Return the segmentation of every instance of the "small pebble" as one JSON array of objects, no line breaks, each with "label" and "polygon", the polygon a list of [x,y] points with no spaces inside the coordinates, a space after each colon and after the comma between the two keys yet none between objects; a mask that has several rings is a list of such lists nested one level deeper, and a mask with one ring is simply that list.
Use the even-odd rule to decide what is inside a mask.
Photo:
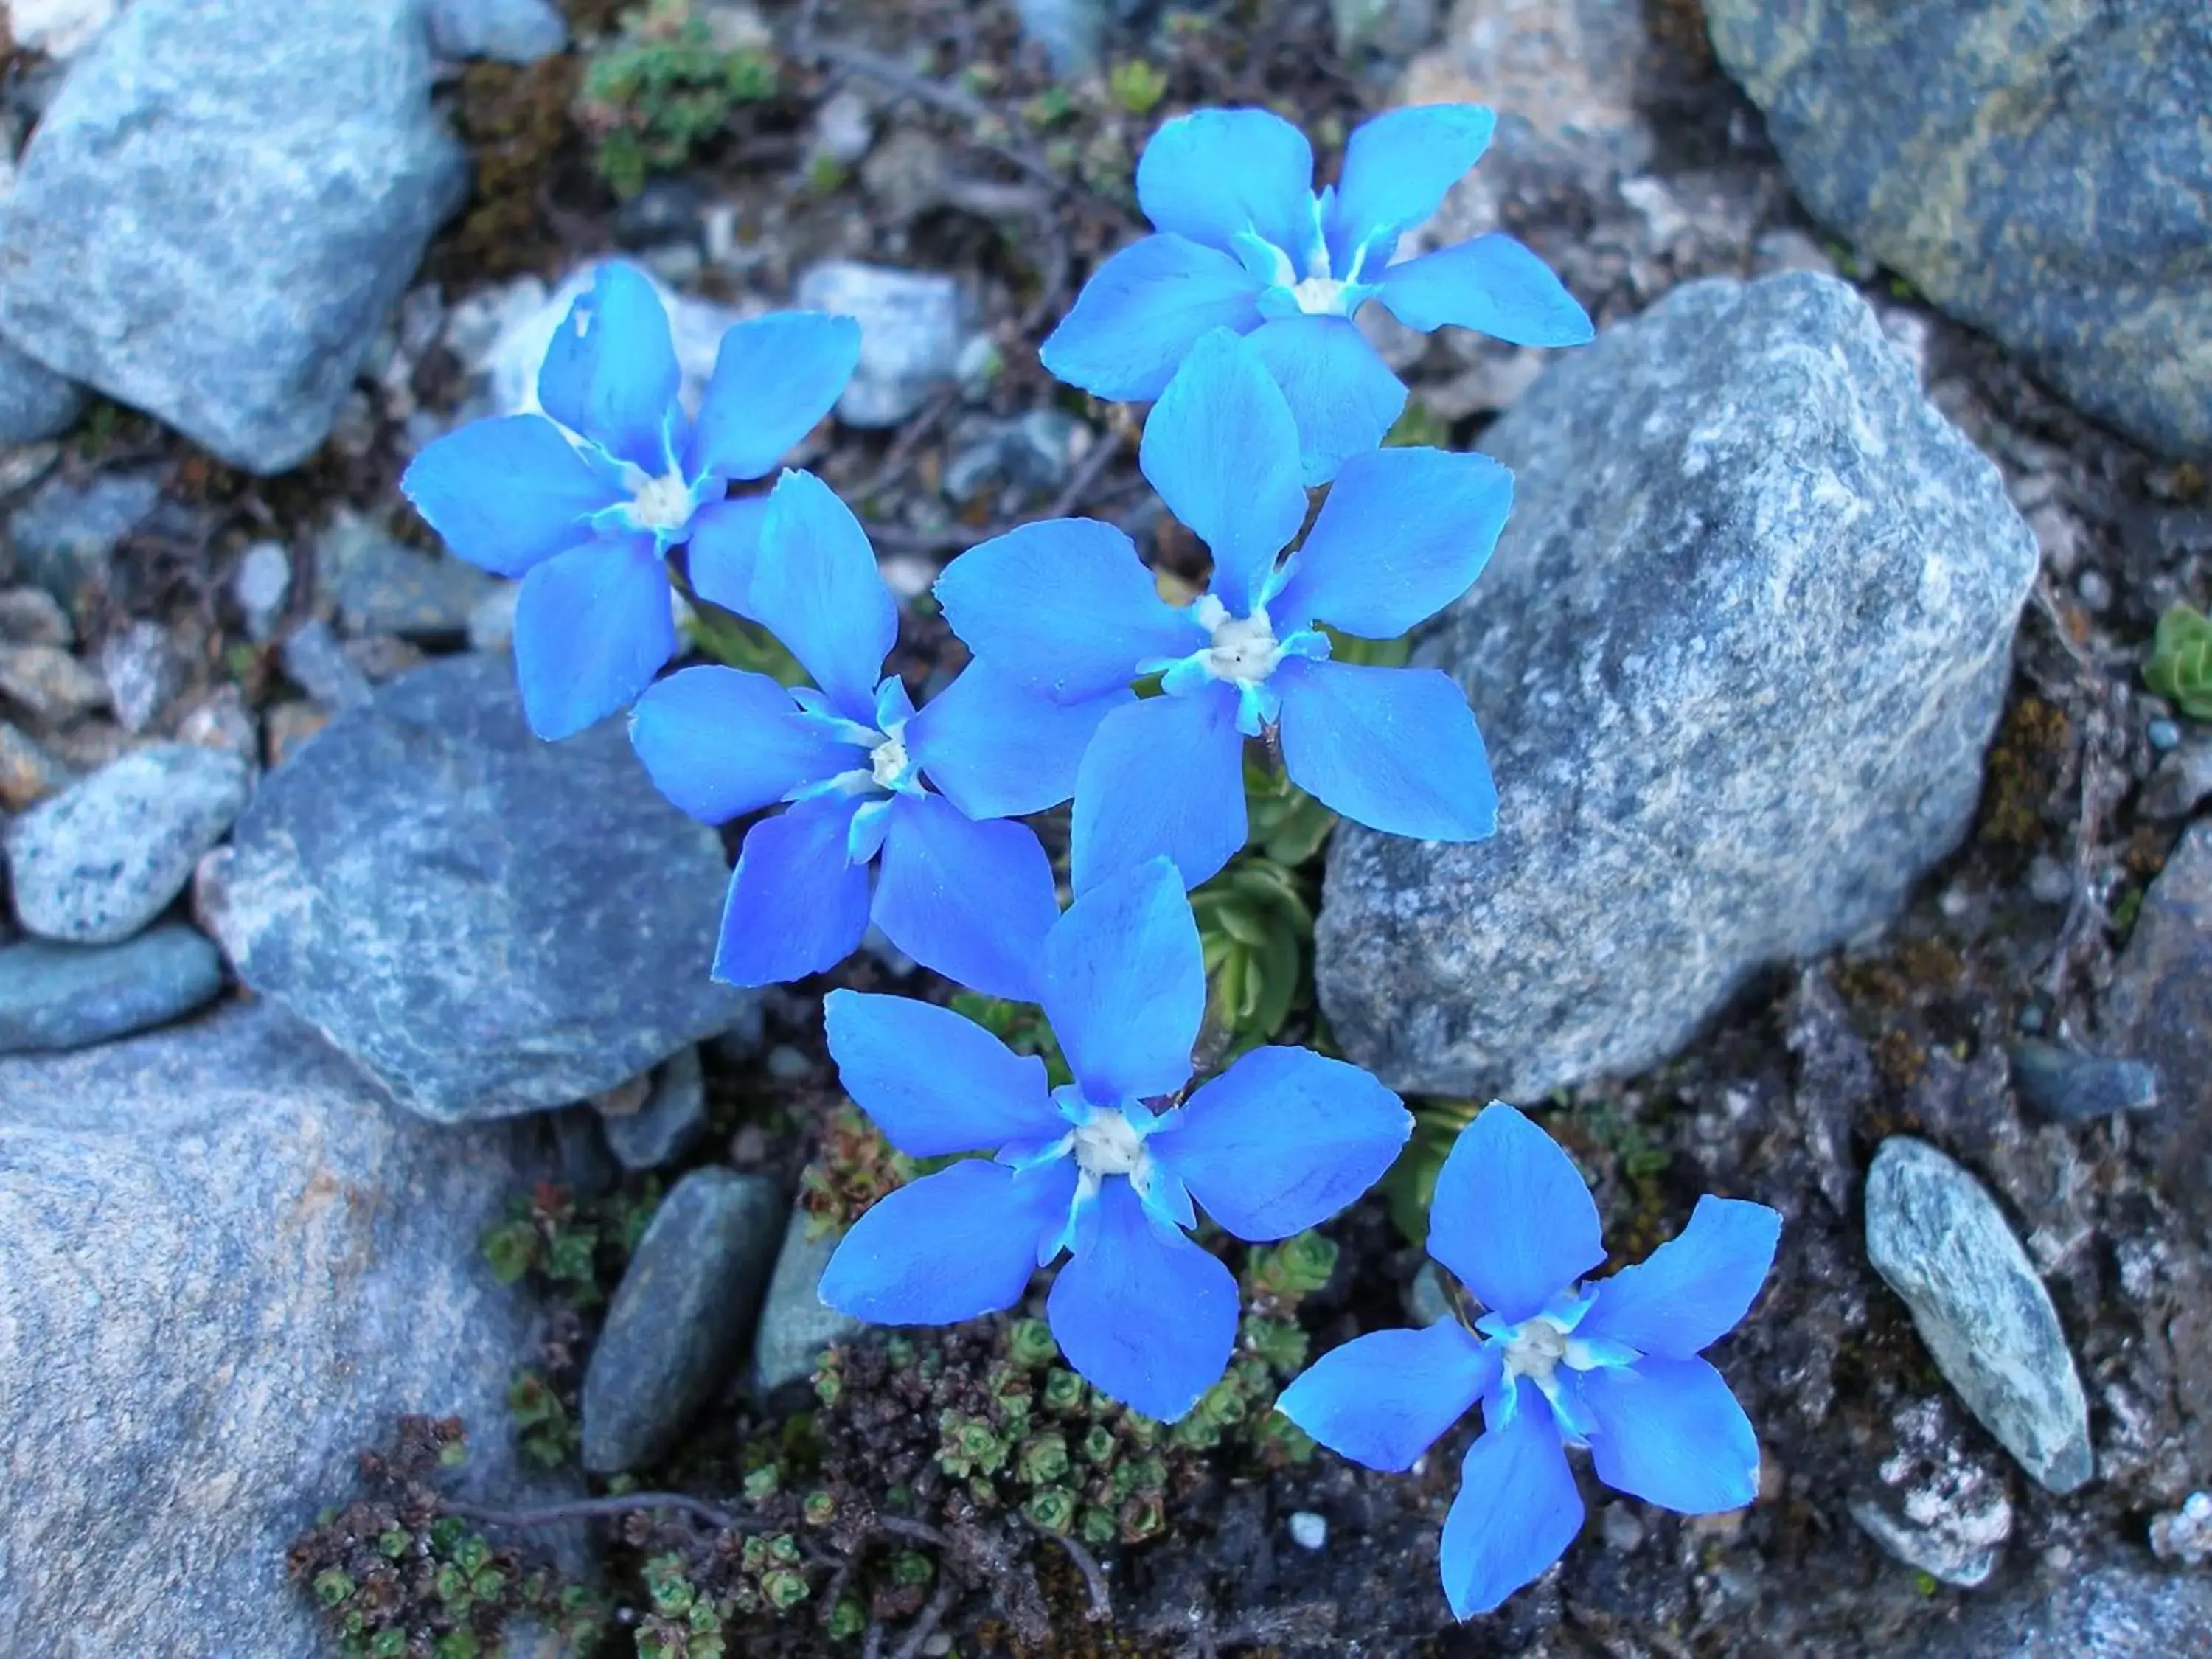
[{"label": "small pebble", "polygon": [[223,981],[222,962],[215,946],[194,929],[173,921],[118,945],[82,945],[32,939],[0,949],[0,1054],[76,1048],[166,1023],[205,1004],[219,994]]},{"label": "small pebble", "polygon": [[868,104],[855,90],[846,87],[823,101],[815,116],[815,147],[817,152],[844,166],[856,165],[867,153],[875,138]]},{"label": "small pebble", "polygon": [[2074,876],[2068,868],[2046,854],[2038,854],[2031,862],[2027,875],[2029,894],[2039,902],[2053,905],[2067,902],[2074,894]]},{"label": "small pebble", "polygon": [[101,678],[62,647],[52,644],[0,645],[0,693],[41,720],[58,725],[105,705],[108,691]]},{"label": "small pebble", "polygon": [[595,1198],[611,1190],[621,1176],[621,1169],[610,1152],[598,1114],[587,1107],[573,1107],[550,1115],[564,1183],[580,1198]]},{"label": "small pebble", "polygon": [[21,811],[74,782],[76,775],[14,726],[0,720],[0,805],[11,811]]},{"label": "small pebble", "polygon": [[1291,1540],[1301,1548],[1310,1551],[1319,1551],[1324,1547],[1328,1536],[1328,1522],[1322,1516],[1308,1510],[1292,1512],[1288,1520],[1288,1528]]},{"label": "small pebble", "polygon": [[2162,1560],[2177,1561],[2193,1568],[2212,1563],[2212,1492],[2201,1491],[2191,1493],[2177,1511],[2154,1517],[2148,1532],[2153,1553]]},{"label": "small pebble", "polygon": [[651,1170],[672,1164],[704,1137],[707,1127],[705,1085],[700,1055],[696,1046],[679,1050],[652,1076],[650,1091],[635,1109],[617,1115],[601,1109],[605,1142],[624,1168],[633,1171]]},{"label": "small pebble", "polygon": [[374,691],[368,678],[346,653],[328,625],[314,618],[296,628],[283,643],[280,655],[285,674],[318,702],[337,713],[370,702]]},{"label": "small pebble", "polygon": [[1602,1534],[1608,1547],[1623,1553],[1632,1553],[1640,1547],[1645,1535],[1644,1524],[1632,1508],[1626,1504],[1613,1503],[1605,1505],[1601,1516]]},{"label": "small pebble", "polygon": [[261,754],[258,732],[252,714],[246,709],[239,687],[227,684],[219,686],[189,710],[179,723],[177,735],[180,741],[234,754],[252,763],[258,763]]},{"label": "small pebble", "polygon": [[770,1049],[766,1057],[765,1067],[771,1078],[781,1082],[798,1082],[810,1078],[814,1071],[813,1062],[803,1051],[790,1044],[779,1044]]},{"label": "small pebble", "polygon": [[256,643],[265,643],[273,636],[289,601],[292,580],[291,561],[283,544],[264,540],[246,549],[233,577],[231,592],[243,616],[249,637]]},{"label": "small pebble", "polygon": [[2082,569],[2075,578],[2075,593],[2084,606],[2094,614],[2100,614],[2109,609],[2114,598],[2111,581],[2100,572],[2093,568]]},{"label": "small pebble", "polygon": [[137,734],[150,726],[179,688],[180,667],[166,630],[152,621],[139,620],[108,637],[101,645],[98,660],[115,716],[126,731]]},{"label": "small pebble", "polygon": [[2014,1081],[2022,1102],[2061,1121],[2087,1121],[2120,1113],[2154,1110],[2159,1103],[2159,1075],[2154,1067],[2140,1060],[2084,1054],[2041,1040],[2014,1043],[2011,1051]]},{"label": "small pebble", "polygon": [[2153,749],[2162,752],[2174,749],[2181,741],[2181,732],[2178,724],[2171,720],[2161,718],[2150,721],[2146,729],[2146,738]]}]

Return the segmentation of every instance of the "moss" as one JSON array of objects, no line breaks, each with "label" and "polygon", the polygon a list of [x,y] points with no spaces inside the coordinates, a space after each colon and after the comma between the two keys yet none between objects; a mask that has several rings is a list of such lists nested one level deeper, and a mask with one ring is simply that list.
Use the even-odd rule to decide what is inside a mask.
[{"label": "moss", "polygon": [[432,275],[448,282],[546,270],[559,263],[562,240],[547,213],[547,203],[582,155],[580,138],[570,113],[581,69],[577,58],[564,52],[524,68],[479,61],[464,70],[453,114],[456,131],[471,154],[471,192],[462,216],[433,248],[428,264]]},{"label": "moss", "polygon": [[2063,711],[2037,696],[2023,696],[2008,708],[1987,757],[1978,838],[1998,848],[2033,849],[2045,839],[2045,809],[2056,788],[2072,738],[2071,724]]}]

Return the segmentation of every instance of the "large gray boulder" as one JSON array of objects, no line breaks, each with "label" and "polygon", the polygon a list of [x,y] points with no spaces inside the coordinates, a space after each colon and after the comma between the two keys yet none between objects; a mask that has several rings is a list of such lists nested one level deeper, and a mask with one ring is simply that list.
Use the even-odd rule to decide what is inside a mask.
[{"label": "large gray boulder", "polygon": [[555,745],[528,732],[507,662],[473,655],[438,660],[386,684],[368,705],[345,711],[268,777],[237,825],[228,865],[200,884],[201,907],[242,981],[312,1022],[413,1111],[448,1122],[562,1107],[623,1084],[690,1044],[737,1024],[756,999],[709,978],[728,871],[717,833],[684,817],[656,793],[617,720]]},{"label": "large gray boulder", "polygon": [[161,418],[228,462],[265,474],[294,466],[319,447],[383,318],[416,268],[432,229],[458,204],[464,184],[464,155],[429,106],[431,57],[419,0],[137,0],[75,64],[26,149],[16,187],[0,207],[0,333],[49,368]]},{"label": "large gray boulder", "polygon": [[1973,1598],[1962,1607],[1955,1622],[1933,1623],[1911,1650],[1912,1659],[2212,1659],[2212,1578],[2202,1574],[2160,1572],[2139,1558],[2118,1556],[2072,1568],[2042,1582],[2026,1581]]},{"label": "large gray boulder", "polygon": [[285,1580],[284,1547],[324,1504],[347,1499],[359,1450],[387,1437],[398,1413],[460,1414],[474,1428],[467,1486],[505,1500],[514,1493],[503,1390],[532,1340],[525,1302],[492,1283],[477,1237],[507,1195],[544,1174],[508,1127],[441,1131],[385,1106],[373,1085],[307,1028],[268,1006],[58,1059],[0,1059],[0,1466],[9,1472],[0,1516],[0,1653],[167,1656],[182,1659],[314,1659],[327,1651],[309,1600]]},{"label": "large gray boulder", "polygon": [[1906,276],[1938,306],[2009,345],[2075,404],[2155,448],[2185,457],[2212,448],[2212,13],[2201,0],[1942,0],[1902,7],[1893,0],[1705,0],[1711,37],[1719,58],[1762,109],[1797,191],[1814,213]]},{"label": "large gray boulder", "polygon": [[1345,1050],[1400,1090],[1527,1100],[1594,1075],[1630,1073],[1668,1056],[1759,966],[1819,952],[1885,920],[1968,827],[2038,552],[1993,467],[1936,413],[1857,294],[1833,279],[1796,272],[1752,283],[1701,281],[1553,365],[1486,441],[1516,474],[1516,506],[1493,560],[1468,596],[1420,633],[1413,659],[1453,672],[1468,690],[1492,754],[1501,800],[1498,835],[1478,845],[1423,844],[1342,825],[1334,838],[1317,934],[1316,984]]}]

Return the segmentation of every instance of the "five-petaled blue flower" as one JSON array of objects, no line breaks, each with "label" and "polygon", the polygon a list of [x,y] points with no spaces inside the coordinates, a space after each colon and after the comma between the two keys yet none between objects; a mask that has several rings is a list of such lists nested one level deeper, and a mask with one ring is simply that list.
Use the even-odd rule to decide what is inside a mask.
[{"label": "five-petaled blue flower", "polygon": [[1282,1394],[1278,1407],[1320,1443],[1378,1470],[1405,1470],[1480,1398],[1486,1427],[1467,1453],[1439,1550],[1443,1588],[1457,1618],[1488,1612],[1547,1570],[1577,1534],[1585,1512],[1564,1447],[1587,1444],[1598,1477],[1613,1488],[1684,1514],[1711,1514],[1749,1505],[1757,1493],[1759,1451],[1751,1425],[1719,1373],[1698,1354],[1741,1320],[1763,1285],[1778,1238],[1779,1216],[1758,1203],[1701,1197],[1685,1231],[1638,1265],[1589,1287],[1577,1281],[1605,1258],[1595,1206],[1573,1164],[1548,1137],[1511,1107],[1494,1103],[1459,1138],[1439,1175],[1430,1218],[1429,1252],[1488,1307],[1470,1332],[1456,1320],[1364,1335],[1328,1353]]},{"label": "five-petaled blue flower", "polygon": [[[976,778],[979,802],[997,812],[1034,812],[1073,794],[1073,867],[1076,890],[1152,856],[1170,856],[1193,886],[1216,873],[1245,842],[1244,740],[1275,726],[1285,766],[1295,783],[1343,816],[1386,833],[1447,842],[1480,839],[1495,830],[1496,793],[1477,726],[1459,686],[1442,671],[1334,663],[1318,621],[1364,638],[1393,639],[1463,594],[1486,562],[1510,509],[1511,475],[1488,457],[1417,447],[1374,450],[1347,463],[1299,550],[1278,562],[1307,516],[1291,409],[1250,343],[1223,329],[1201,340],[1149,416],[1140,448],[1141,468],[1170,508],[1209,546],[1214,564],[1210,591],[1182,610],[1167,605],[1127,535],[1088,519],[1035,522],[968,551],[951,564],[934,589],[951,626],[1005,691],[984,712],[1006,759]],[[1135,700],[1131,682],[1155,673],[1165,695]]]},{"label": "five-petaled blue flower", "polygon": [[[749,593],[751,609],[813,678],[815,687],[788,690],[765,676],[715,665],[688,668],[650,687],[631,713],[632,742],[658,788],[681,810],[707,823],[721,823],[785,801],[789,810],[750,829],[730,886],[714,974],[730,983],[759,986],[830,968],[860,944],[870,919],[906,954],[948,977],[991,994],[1033,1000],[1043,939],[1060,916],[1050,861],[1033,831],[1020,823],[974,821],[959,807],[976,714],[994,701],[986,679],[957,681],[918,714],[899,679],[883,672],[897,632],[897,612],[860,524],[825,484],[808,472],[786,471],[769,495]],[[872,902],[868,866],[881,852]]]},{"label": "five-petaled blue flower", "polygon": [[501,575],[523,577],[513,630],[518,678],[528,723],[542,738],[565,738],[633,701],[677,649],[665,556],[686,542],[691,588],[703,599],[745,613],[763,504],[725,498],[729,482],[762,478],[833,406],[856,365],[860,331],[853,319],[789,311],[739,323],[726,331],[696,422],[687,419],[678,396],[681,376],[666,313],[651,281],[629,264],[607,263],[556,332],[539,374],[538,398],[545,412],[474,422],[428,445],[403,477],[402,489],[459,556]]},{"label": "five-petaled blue flower", "polygon": [[826,1000],[827,1036],[846,1090],[902,1152],[918,1158],[989,1149],[893,1192],[864,1214],[841,1243],[820,1283],[823,1301],[854,1317],[884,1324],[948,1324],[1006,1309],[1021,1297],[1036,1268],[1071,1250],[1048,1295],[1048,1322],[1071,1365],[1095,1385],[1139,1411],[1168,1421],[1182,1416],[1224,1373],[1237,1335],[1238,1291],[1227,1268],[1188,1238],[1194,1198],[1226,1231],[1249,1242],[1282,1238],[1332,1217],[1382,1175],[1410,1133],[1411,1120],[1395,1094],[1358,1067],[1294,1048],[1258,1048],[1182,1100],[1206,996],[1200,939],[1180,879],[1163,860],[1121,872],[1076,900],[1049,935],[1043,951],[1042,1003],[1077,1080],[1050,1091],[1042,1060],[1014,1054],[983,1030],[947,1010],[911,1000],[835,990]]},{"label": "five-petaled blue flower", "polygon": [[1535,254],[1511,237],[1495,232],[1392,265],[1400,236],[1427,219],[1488,146],[1494,115],[1481,106],[1440,105],[1395,109],[1364,123],[1351,135],[1338,185],[1314,194],[1312,150],[1300,131],[1264,109],[1204,109],[1166,122],[1149,142],[1137,168],[1138,201],[1158,232],[1117,252],[1097,270],[1040,353],[1054,376],[1107,399],[1157,398],[1194,345],[1215,326],[1249,334],[1289,398],[1301,434],[1304,482],[1325,483],[1348,459],[1375,448],[1401,412],[1407,392],[1351,320],[1372,297],[1405,325],[1423,332],[1456,324],[1524,346],[1571,346],[1592,337],[1589,318]]}]

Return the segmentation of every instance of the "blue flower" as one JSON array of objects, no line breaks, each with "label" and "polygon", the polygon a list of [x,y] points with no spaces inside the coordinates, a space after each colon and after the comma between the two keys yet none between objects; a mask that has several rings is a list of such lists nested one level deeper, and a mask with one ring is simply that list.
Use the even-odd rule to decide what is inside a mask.
[{"label": "blue flower", "polygon": [[538,737],[557,740],[587,727],[630,702],[674,653],[677,642],[664,558],[688,542],[690,582],[700,597],[744,612],[763,507],[758,500],[725,500],[727,483],[763,477],[832,407],[856,365],[860,331],[853,319],[789,311],[744,321],[726,331],[696,422],[687,420],[678,395],[681,376],[665,311],[650,280],[629,264],[607,263],[556,331],[539,374],[538,398],[545,412],[473,422],[427,446],[405,471],[401,488],[458,556],[501,575],[522,578],[513,637],[525,714]]},{"label": "blue flower", "polygon": [[[765,676],[714,665],[688,668],[650,687],[631,714],[632,742],[658,788],[679,808],[706,823],[721,823],[786,801],[789,810],[750,830],[731,882],[714,973],[728,982],[753,987],[830,968],[860,944],[870,919],[907,955],[952,979],[992,994],[1033,1000],[1043,938],[1060,916],[1051,864],[1033,831],[1020,823],[972,821],[951,799],[927,787],[941,759],[950,776],[960,777],[973,712],[994,700],[957,682],[918,714],[897,676],[883,674],[897,629],[896,611],[860,524],[823,483],[807,472],[786,471],[768,496],[750,592],[754,614],[783,641],[816,684],[790,690]],[[872,898],[869,866],[881,856]]]},{"label": "blue flower", "polygon": [[1587,1444],[1598,1477],[1611,1487],[1682,1514],[1711,1514],[1749,1505],[1757,1492],[1759,1454],[1752,1427],[1717,1370],[1697,1355],[1740,1322],[1757,1295],[1773,1258],[1781,1218],[1758,1203],[1701,1197],[1685,1231],[1644,1261],[1591,1286],[1577,1282],[1605,1258],[1596,1208],[1572,1164],[1550,1139],[1511,1107],[1493,1103],[1461,1135],[1439,1175],[1430,1218],[1429,1251],[1489,1309],[1468,1330],[1456,1320],[1364,1335],[1328,1353],[1282,1394],[1278,1407],[1320,1443],[1378,1470],[1406,1470],[1480,1398],[1486,1427],[1465,1455],[1460,1491],[1443,1526],[1439,1562],[1445,1595],[1459,1619],[1492,1610],[1547,1570],[1578,1534],[1584,1511],[1564,1447]]},{"label": "blue flower", "polygon": [[[1214,568],[1209,592],[1182,610],[1166,605],[1128,538],[1112,526],[1083,519],[1036,522],[969,550],[950,565],[934,590],[953,629],[1007,693],[978,720],[977,747],[988,755],[994,728],[1006,755],[1023,757],[1024,805],[1000,805],[997,775],[976,780],[978,799],[995,810],[1030,811],[1073,793],[1073,880],[1077,891],[1147,858],[1167,855],[1194,886],[1221,868],[1247,836],[1242,761],[1245,740],[1274,726],[1291,780],[1340,814],[1383,832],[1447,842],[1480,839],[1494,830],[1496,795],[1476,722],[1456,683],[1438,670],[1333,663],[1320,620],[1360,637],[1392,639],[1461,596],[1486,562],[1510,508],[1511,475],[1488,457],[1421,448],[1373,450],[1347,463],[1298,551],[1278,562],[1307,515],[1291,409],[1250,342],[1220,330],[1199,343],[1146,421],[1139,464],[1170,508],[1211,548]],[[1130,701],[1132,681],[1158,673],[1164,696]]]},{"label": "blue flower", "polygon": [[1401,411],[1407,392],[1351,320],[1369,299],[1376,299],[1404,325],[1424,332],[1455,324],[1526,346],[1573,346],[1593,336],[1588,316],[1534,252],[1496,232],[1393,265],[1400,236],[1426,220],[1487,147],[1495,118],[1481,106],[1440,105],[1398,108],[1365,122],[1351,134],[1339,184],[1314,194],[1311,148],[1299,131],[1265,109],[1203,109],[1164,123],[1148,144],[1136,169],[1139,203],[1158,232],[1117,252],[1096,271],[1040,354],[1055,377],[1105,398],[1140,401],[1158,398],[1193,346],[1217,326],[1249,335],[1291,401],[1301,437],[1304,483],[1325,483],[1346,459],[1375,447]]},{"label": "blue flower", "polygon": [[1259,1048],[1183,1099],[1206,995],[1199,936],[1180,882],[1163,860],[1127,871],[1076,900],[1044,942],[1042,1001],[1077,1080],[1049,1090],[1042,1061],[1013,1054],[982,1029],[945,1009],[916,1001],[836,990],[825,1000],[828,1038],[846,1090],[902,1152],[918,1159],[990,1149],[894,1191],[864,1214],[842,1241],[819,1285],[823,1302],[855,1318],[883,1324],[946,1325],[1006,1309],[1021,1297],[1036,1269],[1071,1250],[1048,1294],[1048,1322],[1070,1364],[1092,1383],[1139,1411],[1167,1421],[1182,1416],[1225,1370],[1236,1337],[1238,1291],[1226,1267],[1188,1238],[1196,1200],[1229,1232],[1249,1242],[1279,1239],[1328,1219],[1381,1176],[1408,1136],[1412,1121],[1394,1094],[1358,1067],[1294,1048]]}]

